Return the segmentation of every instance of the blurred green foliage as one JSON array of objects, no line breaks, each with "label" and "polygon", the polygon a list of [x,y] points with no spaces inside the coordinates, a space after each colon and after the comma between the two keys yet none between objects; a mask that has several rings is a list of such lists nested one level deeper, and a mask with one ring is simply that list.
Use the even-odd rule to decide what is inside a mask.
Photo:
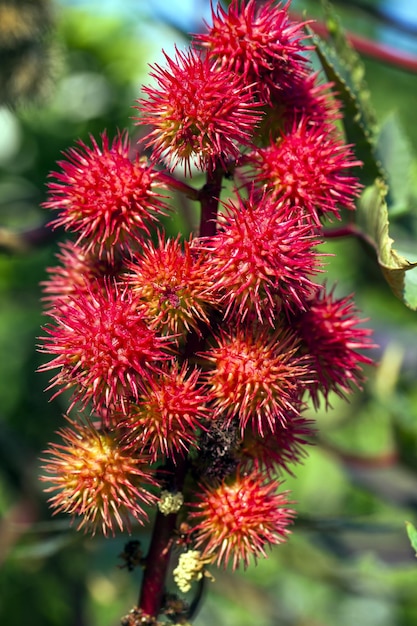
[{"label": "blurred green foliage", "polygon": [[[136,602],[141,574],[117,567],[126,537],[90,539],[69,527],[67,518],[52,519],[37,477],[43,449],[60,426],[67,404],[63,395],[49,403],[48,376],[35,373],[43,358],[35,349],[42,322],[40,282],[46,278],[45,267],[55,264],[56,244],[62,233],[36,236],[47,219],[39,204],[44,200],[46,178],[63,149],[106,128],[112,136],[118,128],[132,127],[132,107],[154,52],[179,40],[180,33],[162,24],[160,41],[153,41],[156,25],[91,13],[86,2],[84,10],[60,9],[50,36],[54,52],[54,66],[48,85],[48,94],[34,104],[27,101],[12,109],[0,108],[0,538],[0,623],[10,626],[113,626]],[[403,522],[415,522],[417,507],[417,324],[416,315],[393,296],[381,273],[371,248],[354,239],[330,240],[325,250],[336,255],[328,260],[329,284],[336,282],[340,294],[355,292],[357,304],[375,331],[379,367],[368,372],[370,378],[363,393],[354,394],[349,405],[334,397],[331,408],[316,415],[318,438],[305,461],[284,483],[293,493],[299,515],[290,542],[273,550],[270,557],[244,573],[219,572],[216,583],[207,583],[207,592],[195,626],[353,626],[412,626],[417,621],[417,566]],[[417,152],[417,128],[414,124],[417,77],[373,61],[366,61],[367,77],[379,121],[396,111],[408,144]],[[378,33],[373,21],[367,22],[346,4],[340,12],[348,28],[376,38]],[[411,189],[405,214],[398,209],[397,231],[407,235],[417,214],[416,193]],[[318,2],[296,0],[293,7],[319,18]],[[186,227],[196,219],[193,207],[187,207],[188,212],[181,223],[167,223],[167,228]],[[25,249],[17,245],[10,232],[33,232]],[[417,171],[415,159],[410,155],[409,167]],[[149,538],[143,533],[138,535],[145,546]],[[409,245],[415,251],[416,242],[410,238]]]}]

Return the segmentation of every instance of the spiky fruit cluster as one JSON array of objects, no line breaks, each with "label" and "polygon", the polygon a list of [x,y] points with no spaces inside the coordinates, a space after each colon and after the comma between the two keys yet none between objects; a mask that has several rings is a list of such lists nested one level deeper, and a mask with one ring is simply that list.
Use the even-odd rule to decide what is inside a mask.
[{"label": "spiky fruit cluster", "polygon": [[[53,174],[45,207],[59,212],[52,224],[75,234],[76,242],[63,245],[44,285],[50,324],[46,325],[41,350],[54,358],[41,369],[57,369],[50,386],[72,391],[71,410],[93,411],[86,425],[73,416],[70,428],[62,431],[63,443],[51,446],[46,467],[54,508],[81,518],[80,527],[110,531],[145,519],[144,505],[155,503],[155,486],[161,491],[159,512],[171,529],[178,509],[178,532],[160,552],[160,560],[175,540],[187,546],[178,577],[190,583],[200,578],[208,562],[236,567],[265,554],[267,546],[284,541],[293,517],[286,491],[280,493],[276,473],[292,472],[294,464],[302,459],[314,429],[304,413],[309,398],[315,406],[332,392],[344,395],[363,381],[362,366],[371,362],[360,350],[371,347],[370,332],[362,328],[351,298],[338,298],[317,281],[322,272],[322,223],[326,218],[339,219],[344,209],[352,210],[361,185],[350,168],[360,165],[334,125],[340,116],[338,105],[310,67],[302,24],[291,22],[287,6],[233,0],[228,11],[213,8],[213,26],[193,39],[190,50],[166,59],[166,66],[153,66],[154,87],[146,87],[136,106],[147,158],[131,147],[125,133],[110,142],[106,133],[89,148],[84,142],[66,152],[59,172]],[[171,205],[166,194],[180,192],[201,203],[200,233],[171,236],[159,217]],[[238,183],[228,199],[221,200],[222,178],[235,176]],[[205,185],[196,190],[178,172],[177,164],[186,177],[206,175]],[[144,596],[143,612],[154,615],[149,598],[159,597],[152,592]],[[182,571],[192,555],[195,575]],[[146,576],[152,576],[154,563],[148,563]]]}]

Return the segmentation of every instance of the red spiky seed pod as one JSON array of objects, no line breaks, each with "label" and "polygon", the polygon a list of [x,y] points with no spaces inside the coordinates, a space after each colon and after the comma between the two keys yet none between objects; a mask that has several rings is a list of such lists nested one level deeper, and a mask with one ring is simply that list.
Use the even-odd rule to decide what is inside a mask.
[{"label": "red spiky seed pod", "polygon": [[262,436],[269,431],[275,432],[278,423],[285,427],[288,417],[298,413],[307,380],[308,362],[305,357],[299,355],[299,341],[294,332],[271,331],[266,327],[240,325],[231,330],[221,331],[216,338],[217,345],[201,355],[213,366],[206,374],[209,389],[213,397],[213,405],[217,414],[222,415],[230,422],[237,420],[243,432],[248,423]]},{"label": "red spiky seed pod", "polygon": [[52,316],[57,324],[44,327],[49,336],[42,338],[41,352],[57,356],[51,361],[40,367],[41,372],[59,367],[59,371],[52,380],[50,387],[57,386],[62,387],[57,393],[69,388],[75,388],[74,397],[75,401],[80,401],[85,405],[91,400],[99,413],[102,406],[109,408],[113,405],[120,406],[125,412],[130,401],[138,399],[142,381],[160,369],[162,362],[172,357],[166,351],[170,338],[162,338],[146,324],[143,314],[137,311],[136,303],[130,291],[121,289],[107,282],[105,291],[87,292],[82,291],[65,300],[65,306],[57,306]]},{"label": "red spiky seed pod", "polygon": [[200,430],[205,428],[204,421],[207,417],[207,404],[208,397],[201,385],[200,373],[197,369],[190,371],[185,363],[181,368],[175,366],[170,369],[166,368],[158,375],[147,381],[144,385],[140,398],[136,404],[131,406],[127,417],[122,423],[126,433],[126,441],[137,448],[146,450],[154,462],[160,457],[168,457],[175,460],[178,455],[183,456],[192,448],[198,447],[198,435]]},{"label": "red spiky seed pod", "polygon": [[202,557],[212,557],[218,565],[230,565],[235,569],[241,564],[248,566],[251,557],[267,556],[265,548],[274,544],[282,543],[290,532],[288,526],[293,520],[294,512],[288,508],[288,492],[277,492],[280,482],[273,480],[265,479],[265,475],[255,472],[245,475],[238,475],[234,480],[216,485],[201,484],[197,492],[197,500],[191,505],[193,509],[189,517],[196,523],[192,531],[195,538],[195,548],[202,548]]},{"label": "red spiky seed pod", "polygon": [[270,0],[260,5],[253,0],[246,2],[239,0],[232,0],[227,13],[219,4],[216,10],[212,8],[212,25],[208,26],[208,32],[193,36],[195,41],[209,51],[210,58],[218,59],[222,67],[242,76],[247,84],[252,86],[261,100],[268,102],[284,88],[305,77],[308,63],[305,53],[308,48],[301,42],[306,36],[302,29],[305,24],[290,21],[288,15],[289,2],[284,6],[275,4],[275,0]]},{"label": "red spiky seed pod", "polygon": [[210,274],[204,252],[193,250],[193,239],[181,243],[179,238],[166,240],[159,232],[158,242],[146,241],[140,254],[135,257],[133,261],[126,264],[131,273],[124,276],[138,300],[138,308],[143,311],[149,322],[163,334],[182,335],[192,329],[198,333],[200,323],[210,324],[208,315],[210,308],[218,305],[218,289]]},{"label": "red spiky seed pod", "polygon": [[[291,217],[291,209],[276,201],[266,194],[259,196],[253,191],[247,199],[239,195],[236,201],[230,201],[225,204],[226,211],[219,219],[220,230],[207,246],[211,253],[211,265],[218,287],[222,289],[227,314],[236,312],[243,320],[249,311],[255,311],[260,321],[267,320],[273,326],[281,306],[290,311],[304,307],[305,302],[316,287],[310,278],[321,271],[321,259],[315,248],[320,242],[310,225],[301,225],[298,218]],[[287,209],[290,216],[286,215]]]},{"label": "red spiky seed pod", "polygon": [[185,172],[191,174],[191,164],[202,170],[212,170],[219,162],[226,168],[228,159],[235,161],[240,155],[240,146],[250,144],[254,129],[260,118],[259,107],[253,101],[249,90],[233,72],[219,68],[216,62],[209,60],[201,52],[191,49],[187,52],[176,51],[175,60],[166,55],[167,67],[154,66],[151,75],[157,82],[157,87],[143,87],[148,99],[139,99],[137,107],[141,113],[139,120],[141,124],[149,124],[152,130],[143,140],[153,151],[153,159],[165,161],[171,170],[179,164],[183,164]]},{"label": "red spiky seed pod", "polygon": [[105,290],[105,283],[110,278],[116,278],[120,268],[118,264],[110,264],[107,259],[102,259],[73,242],[58,243],[60,249],[56,256],[60,264],[54,267],[46,268],[49,275],[48,280],[41,282],[44,295],[43,300],[47,303],[48,313],[52,314],[55,306],[65,306],[66,299],[81,291],[85,293]]},{"label": "red spiky seed pod", "polygon": [[77,244],[81,244],[89,251],[113,258],[116,250],[129,251],[134,242],[142,242],[144,235],[149,234],[149,225],[156,220],[156,216],[164,212],[166,208],[161,196],[156,189],[161,186],[158,173],[136,154],[135,160],[130,160],[130,142],[126,133],[118,134],[110,145],[107,135],[104,131],[101,136],[101,147],[91,135],[91,148],[81,141],[78,141],[78,148],[71,148],[64,153],[65,160],[57,162],[62,171],[49,174],[55,181],[48,183],[49,199],[43,204],[44,208],[59,210],[59,215],[50,224],[55,228],[62,225],[67,231],[78,233]]},{"label": "red spiky seed pod", "polygon": [[316,382],[309,386],[309,391],[315,405],[319,404],[320,393],[327,400],[329,393],[333,391],[342,396],[351,392],[354,387],[360,388],[364,380],[362,366],[373,364],[373,360],[360,351],[376,347],[371,340],[372,330],[360,326],[365,320],[360,318],[356,307],[351,296],[340,298],[336,298],[333,291],[327,293],[324,286],[311,301],[307,310],[298,314],[292,321],[294,328],[301,338],[305,349],[311,359],[312,372]]},{"label": "red spiky seed pod", "polygon": [[50,498],[49,503],[56,513],[63,512],[80,519],[78,529],[83,528],[95,534],[100,529],[104,535],[115,534],[116,529],[131,531],[131,517],[142,525],[148,518],[144,506],[156,503],[157,498],[149,489],[157,484],[149,469],[149,459],[131,453],[123,447],[116,432],[98,431],[90,424],[82,424],[68,419],[69,426],[58,431],[63,442],[52,444],[46,452],[43,480],[51,485],[44,490],[49,493],[57,492]]},{"label": "red spiky seed pod", "polygon": [[277,100],[271,105],[265,106],[263,110],[264,114],[257,133],[256,142],[259,147],[268,148],[273,142],[279,140],[284,135],[291,132],[303,119],[309,129],[313,127],[328,128],[335,131],[335,124],[342,116],[339,103],[332,93],[332,83],[320,83],[321,74],[316,72],[306,76],[303,80],[292,83],[281,91]]},{"label": "red spiky seed pod", "polygon": [[246,428],[240,452],[242,470],[250,472],[254,470],[266,473],[271,476],[285,472],[293,476],[292,466],[301,462],[307,456],[306,447],[311,443],[314,435],[313,422],[300,415],[288,415],[285,424],[277,423],[274,432],[268,432],[263,436],[251,429]]},{"label": "red spiky seed pod", "polygon": [[[296,128],[301,121],[304,120],[308,128],[316,126],[322,128],[327,126],[334,129],[336,122],[343,116],[340,109],[341,105],[337,100],[332,92],[333,84],[328,82],[321,82],[322,76],[320,72],[314,72],[306,76],[301,80],[293,83],[279,94],[279,102],[274,102],[274,108],[279,107],[283,112],[283,130],[288,132],[292,129]],[[275,139],[279,136],[275,134]]]},{"label": "red spiky seed pod", "polygon": [[308,119],[304,117],[298,124],[264,149],[260,149],[254,158],[254,173],[257,183],[265,186],[275,199],[280,200],[295,208],[300,217],[305,216],[315,225],[320,226],[322,217],[340,218],[340,208],[355,210],[355,200],[361,189],[358,178],[350,173],[350,169],[362,165],[353,155],[350,149],[333,130],[329,130],[328,124],[310,126]]}]

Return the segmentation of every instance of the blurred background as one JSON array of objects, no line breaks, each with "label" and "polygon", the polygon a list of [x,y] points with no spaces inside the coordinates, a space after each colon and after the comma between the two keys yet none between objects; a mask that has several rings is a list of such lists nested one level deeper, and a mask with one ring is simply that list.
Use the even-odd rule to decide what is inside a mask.
[{"label": "blurred background", "polygon": [[[210,20],[209,0],[133,0],[0,2],[0,623],[10,626],[115,626],[136,602],[141,574],[120,568],[125,537],[90,539],[70,528],[67,518],[52,518],[38,478],[41,454],[62,424],[68,398],[62,396],[49,403],[48,376],[35,371],[45,359],[35,349],[43,322],[40,284],[46,277],[46,267],[55,265],[56,245],[65,235],[44,228],[49,217],[39,204],[45,200],[45,181],[64,149],[107,128],[110,137],[125,126],[133,131],[133,104],[147,78],[148,64],[162,61],[162,47],[168,54],[187,45],[187,33],[203,29],[202,19]],[[336,281],[339,294],[355,293],[358,306],[375,332],[377,368],[370,370],[364,391],[353,396],[349,404],[332,398],[333,409],[317,413],[318,437],[307,458],[284,483],[297,502],[298,517],[290,542],[271,551],[270,557],[244,573],[216,572],[216,583],[209,583],[195,626],[410,626],[417,623],[417,560],[406,536],[405,521],[417,522],[417,314],[395,298],[383,278],[372,251],[356,240],[332,240],[326,248],[337,256],[328,260],[329,284]],[[348,0],[334,4],[346,30],[371,43],[371,51],[362,47],[367,79],[379,122],[389,129],[403,158],[403,180],[417,180],[417,123],[417,0]],[[394,216],[400,233],[412,232],[417,220],[417,184],[411,183]],[[319,1],[293,0],[292,11],[321,21],[322,13]],[[22,9],[21,22],[10,24],[3,9],[7,3]],[[389,46],[395,54],[382,58],[372,44]],[[409,238],[409,247],[416,256],[416,239]],[[138,536],[145,546],[148,538],[144,532]],[[178,222],[167,226],[175,232]]]}]

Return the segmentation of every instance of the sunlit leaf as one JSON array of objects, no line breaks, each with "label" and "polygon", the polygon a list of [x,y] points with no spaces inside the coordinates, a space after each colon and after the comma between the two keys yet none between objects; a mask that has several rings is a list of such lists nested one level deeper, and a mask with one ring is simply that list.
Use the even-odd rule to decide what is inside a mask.
[{"label": "sunlit leaf", "polygon": [[407,136],[401,126],[397,115],[394,113],[388,116],[381,128],[378,138],[378,150],[384,171],[386,172],[389,186],[388,202],[390,216],[401,214],[407,212],[410,207],[410,200],[412,193],[412,169],[414,158],[413,152]]},{"label": "sunlit leaf", "polygon": [[406,526],[407,534],[410,541],[411,545],[416,553],[416,557],[417,555],[417,530],[414,525],[410,522],[407,521],[405,522]]},{"label": "sunlit leaf", "polygon": [[393,247],[394,241],[390,236],[389,230],[390,226],[386,201],[387,185],[378,178],[374,184],[366,189],[362,195],[358,205],[357,218],[358,224],[375,248],[379,264],[384,275],[394,294],[413,310],[417,310],[417,260],[409,260],[405,255],[399,244]]}]

